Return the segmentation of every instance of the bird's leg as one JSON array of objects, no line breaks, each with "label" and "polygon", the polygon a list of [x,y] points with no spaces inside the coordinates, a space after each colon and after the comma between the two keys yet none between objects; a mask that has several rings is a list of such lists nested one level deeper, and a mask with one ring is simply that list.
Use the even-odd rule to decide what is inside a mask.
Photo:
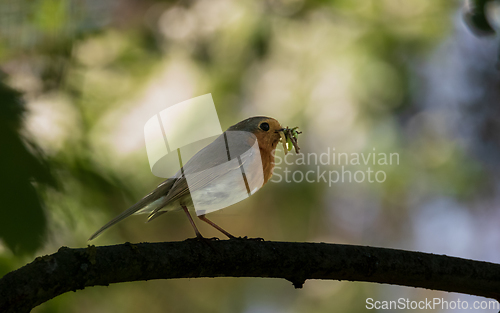
[{"label": "bird's leg", "polygon": [[191,224],[191,225],[195,231],[196,237],[197,240],[201,240],[202,241],[210,247],[214,252],[218,252],[214,247],[209,241],[214,239],[218,240],[218,238],[206,239],[208,238],[203,237],[197,228],[186,206],[182,205],[181,206],[186,214]]},{"label": "bird's leg", "polygon": [[216,224],[211,221],[207,218],[206,218],[204,214],[197,217],[199,218],[199,219],[207,223],[215,228],[227,236],[228,238],[233,239],[236,237],[232,235],[226,231]]},{"label": "bird's leg", "polygon": [[186,214],[195,232],[197,238],[201,239],[204,238],[199,231],[194,222],[186,206],[182,205],[181,206],[182,208]]}]

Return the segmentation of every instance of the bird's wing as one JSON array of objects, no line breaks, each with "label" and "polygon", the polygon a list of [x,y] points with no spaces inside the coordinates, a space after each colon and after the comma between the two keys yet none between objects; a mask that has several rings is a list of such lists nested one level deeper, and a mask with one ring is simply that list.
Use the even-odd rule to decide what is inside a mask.
[{"label": "bird's wing", "polygon": [[[251,147],[255,147],[256,139],[252,133],[239,131],[235,132],[226,132],[220,136],[213,142],[197,153],[187,162],[180,173],[179,178],[175,181],[166,198],[162,200],[163,203],[150,213],[148,220],[151,220],[159,216],[160,210],[170,202],[177,200],[194,191],[201,189],[213,181],[220,178],[231,171],[239,168],[256,155]],[[239,157],[239,161],[234,163],[234,159]],[[187,174],[189,181],[185,178]],[[228,161],[233,160],[233,162]]]},{"label": "bird's wing", "polygon": [[[172,187],[177,179],[178,178],[170,178],[160,184],[156,189],[147,195],[139,201],[107,223],[91,236],[88,240],[92,240],[101,234],[105,230],[115,224],[129,216],[135,213],[137,213],[151,205],[156,201],[167,195],[169,191]],[[154,211],[154,208],[150,209]]]}]

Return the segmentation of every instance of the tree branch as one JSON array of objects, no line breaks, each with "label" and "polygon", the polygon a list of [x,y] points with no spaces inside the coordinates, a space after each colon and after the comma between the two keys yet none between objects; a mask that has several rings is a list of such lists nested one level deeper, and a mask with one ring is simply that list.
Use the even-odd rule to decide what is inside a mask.
[{"label": "tree branch", "polygon": [[0,312],[28,312],[34,307],[63,293],[92,286],[131,281],[158,279],[208,277],[262,277],[283,278],[291,281],[296,288],[301,288],[306,279],[324,279],[358,281],[392,284],[455,292],[500,299],[500,265],[484,262],[418,252],[361,246],[315,243],[263,242],[247,239],[235,239],[210,242],[213,249],[204,243],[192,239],[182,242],[127,244],[75,249],[64,247],[54,254],[36,258],[33,262],[5,275],[0,281]]}]

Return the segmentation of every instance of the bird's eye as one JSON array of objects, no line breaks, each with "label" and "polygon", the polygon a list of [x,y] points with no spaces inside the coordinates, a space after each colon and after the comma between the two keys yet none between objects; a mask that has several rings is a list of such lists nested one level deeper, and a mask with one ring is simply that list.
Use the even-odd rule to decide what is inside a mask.
[{"label": "bird's eye", "polygon": [[259,127],[264,131],[268,131],[270,128],[269,124],[265,122],[261,124],[260,125]]}]

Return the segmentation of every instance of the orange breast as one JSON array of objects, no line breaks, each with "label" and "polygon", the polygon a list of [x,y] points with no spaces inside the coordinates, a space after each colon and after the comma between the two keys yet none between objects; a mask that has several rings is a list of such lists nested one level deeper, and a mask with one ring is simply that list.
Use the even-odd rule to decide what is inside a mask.
[{"label": "orange breast", "polygon": [[265,152],[261,150],[261,155],[263,167],[264,177],[264,181],[263,185],[271,178],[273,169],[274,167],[274,158],[273,154],[266,152]]},{"label": "orange breast", "polygon": [[263,185],[267,183],[267,181],[271,178],[273,169],[275,164],[274,163],[274,156],[275,150],[280,138],[279,135],[275,134],[264,133],[260,133],[256,135],[258,141],[260,153],[262,162],[264,181]]}]

